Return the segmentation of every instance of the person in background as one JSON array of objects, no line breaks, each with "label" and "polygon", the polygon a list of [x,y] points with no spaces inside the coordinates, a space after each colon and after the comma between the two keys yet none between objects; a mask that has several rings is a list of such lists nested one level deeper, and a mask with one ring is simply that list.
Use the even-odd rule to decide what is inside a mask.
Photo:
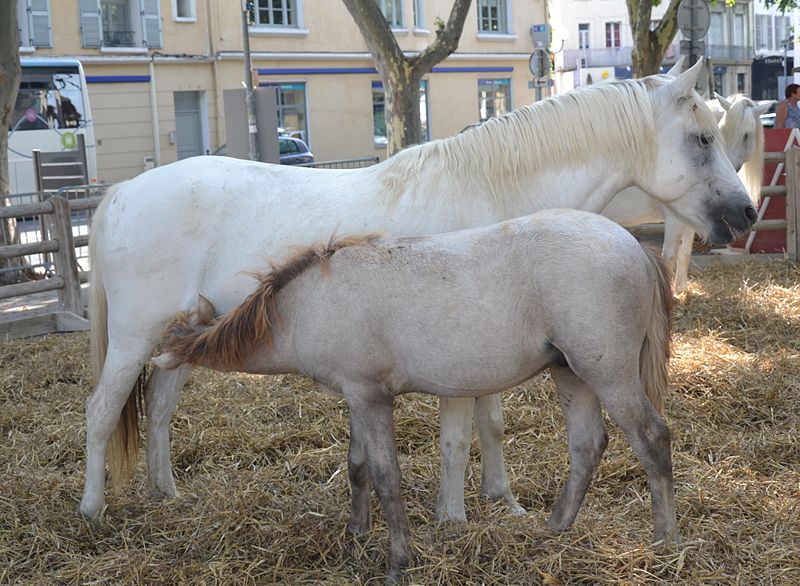
[{"label": "person in background", "polygon": [[785,91],[786,100],[780,102],[776,109],[775,128],[800,128],[800,108],[798,108],[798,101],[800,101],[800,85],[793,83],[786,86]]}]

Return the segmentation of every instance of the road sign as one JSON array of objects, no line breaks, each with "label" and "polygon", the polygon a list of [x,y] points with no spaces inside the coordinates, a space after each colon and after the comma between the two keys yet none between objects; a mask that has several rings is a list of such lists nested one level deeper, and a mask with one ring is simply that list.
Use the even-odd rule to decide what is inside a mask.
[{"label": "road sign", "polygon": [[550,25],[546,24],[536,24],[531,26],[531,33],[535,48],[542,48],[546,49],[549,48],[551,40]]},{"label": "road sign", "polygon": [[546,76],[550,67],[550,62],[547,49],[538,48],[530,55],[529,62],[529,68],[534,78],[540,78]]},{"label": "road sign", "polygon": [[697,41],[704,38],[710,26],[711,13],[708,0],[683,0],[680,5],[677,12],[677,21],[680,30],[686,38],[691,41]]}]

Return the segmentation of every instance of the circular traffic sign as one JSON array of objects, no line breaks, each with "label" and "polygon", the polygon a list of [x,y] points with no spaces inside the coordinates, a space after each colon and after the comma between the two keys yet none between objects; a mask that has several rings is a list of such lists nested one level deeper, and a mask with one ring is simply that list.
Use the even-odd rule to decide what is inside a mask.
[{"label": "circular traffic sign", "polygon": [[706,34],[710,26],[711,13],[708,0],[683,0],[680,5],[677,12],[677,22],[680,30],[686,38],[692,41],[697,41],[703,38]]}]

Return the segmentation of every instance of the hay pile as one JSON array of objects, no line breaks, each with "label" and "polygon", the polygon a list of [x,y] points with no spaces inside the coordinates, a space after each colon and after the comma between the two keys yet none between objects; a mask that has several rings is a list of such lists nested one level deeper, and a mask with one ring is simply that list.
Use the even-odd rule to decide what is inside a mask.
[{"label": "hay pile", "polygon": [[[800,584],[800,272],[783,262],[710,268],[695,274],[689,295],[677,306],[673,383],[666,407],[673,437],[680,531],[685,542],[669,551],[653,550],[648,544],[652,529],[647,481],[619,429],[610,424],[611,442],[574,528],[558,536],[543,528],[548,512],[564,480],[568,464],[563,424],[552,384],[542,376],[506,394],[507,456],[513,489],[530,514],[520,519],[506,516],[504,506],[479,499],[480,469],[475,459],[468,470],[467,501],[468,526],[434,522],[439,461],[436,401],[423,395],[399,399],[396,414],[406,503],[411,524],[415,563],[406,582],[424,584]],[[83,402],[88,392],[88,339],[83,333],[0,345],[0,584],[273,584],[382,584],[388,536],[377,501],[373,499],[375,530],[356,543],[344,532],[349,506],[346,465],[348,427],[346,405],[314,390],[308,381],[295,377],[257,377],[196,371],[184,393],[173,421],[173,456],[180,499],[159,503],[146,500],[141,470],[133,486],[110,496],[102,526],[92,529],[76,513],[83,483],[84,435]]]}]

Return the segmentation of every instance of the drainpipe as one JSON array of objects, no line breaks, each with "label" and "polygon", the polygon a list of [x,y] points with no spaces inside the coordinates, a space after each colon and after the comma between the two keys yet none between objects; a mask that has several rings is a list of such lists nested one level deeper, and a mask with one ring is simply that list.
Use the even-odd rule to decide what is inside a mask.
[{"label": "drainpipe", "polygon": [[154,142],[154,160],[155,166],[160,166],[161,162],[160,136],[158,118],[157,95],[154,62],[155,57],[154,53],[151,57],[149,64],[150,88],[151,112],[153,138]]},{"label": "drainpipe", "polygon": [[224,122],[223,95],[220,78],[218,59],[216,48],[215,37],[219,28],[217,19],[218,15],[217,11],[212,12],[212,0],[206,0],[206,12],[208,36],[208,54],[211,59],[214,91],[215,114],[217,137],[217,148],[226,142]]}]

